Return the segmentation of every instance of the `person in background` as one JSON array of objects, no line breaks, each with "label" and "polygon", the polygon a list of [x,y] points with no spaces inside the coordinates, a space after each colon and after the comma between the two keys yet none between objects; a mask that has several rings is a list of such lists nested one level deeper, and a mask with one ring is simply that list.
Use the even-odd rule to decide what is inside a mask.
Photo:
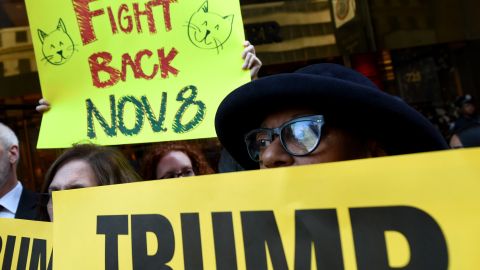
[{"label": "person in background", "polygon": [[345,67],[333,64],[315,64],[292,73],[269,76],[248,83],[236,89],[223,100],[216,113],[215,126],[218,138],[224,147],[244,169],[271,168],[349,160],[447,149],[448,147],[443,137],[426,118],[401,100],[378,89],[374,83],[360,73]]},{"label": "person in background", "polygon": [[157,145],[146,154],[142,162],[141,175],[145,180],[149,180],[173,178],[185,177],[210,174],[215,173],[209,165],[206,159],[199,148],[193,142],[179,141],[169,142]]},{"label": "person in background", "polygon": [[13,131],[7,126],[0,122],[0,218],[12,218],[34,220],[38,219],[36,210],[39,200],[39,194],[33,192],[23,187],[17,176],[17,167],[19,160],[19,144],[18,139]]},{"label": "person in background", "polygon": [[458,97],[454,104],[459,108],[460,112],[460,116],[455,122],[453,128],[453,132],[455,132],[468,127],[472,125],[480,125],[480,117],[476,112],[476,108],[473,102],[473,97],[469,94]]},{"label": "person in background", "polygon": [[57,191],[98,186],[126,183],[141,181],[140,176],[136,173],[122,154],[115,149],[91,144],[78,144],[67,150],[57,158],[47,171],[42,191],[47,196],[42,197],[43,202],[40,210],[40,214],[43,220],[48,220],[53,221],[53,204],[51,196],[52,192]]}]

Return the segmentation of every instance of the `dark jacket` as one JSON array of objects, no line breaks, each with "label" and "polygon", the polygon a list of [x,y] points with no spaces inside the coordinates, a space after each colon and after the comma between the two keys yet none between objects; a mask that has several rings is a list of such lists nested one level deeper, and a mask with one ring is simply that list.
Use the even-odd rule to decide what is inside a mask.
[{"label": "dark jacket", "polygon": [[472,126],[479,125],[480,125],[480,117],[477,115],[470,117],[466,117],[462,115],[455,121],[453,131],[456,132],[460,130],[465,129]]},{"label": "dark jacket", "polygon": [[40,197],[38,193],[33,192],[29,190],[24,187],[21,195],[18,207],[16,213],[15,218],[17,219],[38,220],[38,209],[37,209]]}]

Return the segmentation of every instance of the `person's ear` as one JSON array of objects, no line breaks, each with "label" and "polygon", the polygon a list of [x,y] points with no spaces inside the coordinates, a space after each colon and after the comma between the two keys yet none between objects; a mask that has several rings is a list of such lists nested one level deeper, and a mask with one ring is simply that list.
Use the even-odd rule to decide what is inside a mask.
[{"label": "person's ear", "polygon": [[9,158],[9,162],[13,165],[17,164],[17,163],[19,159],[19,149],[17,145],[12,145],[9,149],[8,154]]},{"label": "person's ear", "polygon": [[376,141],[372,141],[374,140],[368,142],[368,156],[371,157],[380,157],[389,155],[387,153],[381,145],[381,144]]}]

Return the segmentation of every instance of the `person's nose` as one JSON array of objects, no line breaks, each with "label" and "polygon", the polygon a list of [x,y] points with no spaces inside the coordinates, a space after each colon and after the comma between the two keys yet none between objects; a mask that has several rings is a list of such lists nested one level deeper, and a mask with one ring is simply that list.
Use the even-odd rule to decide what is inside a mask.
[{"label": "person's nose", "polygon": [[280,139],[277,136],[272,142],[261,154],[260,159],[260,168],[272,168],[289,166],[293,165],[294,161],[292,156],[286,152],[281,143]]}]

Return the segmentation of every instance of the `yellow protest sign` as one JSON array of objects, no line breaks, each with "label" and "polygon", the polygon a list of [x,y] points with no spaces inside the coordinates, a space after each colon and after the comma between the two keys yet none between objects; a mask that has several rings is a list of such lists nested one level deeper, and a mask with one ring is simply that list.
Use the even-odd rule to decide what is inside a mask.
[{"label": "yellow protest sign", "polygon": [[53,227],[51,223],[47,222],[42,222],[14,219],[4,219],[0,218],[0,263],[2,270],[19,269],[33,269],[52,270],[52,239]]},{"label": "yellow protest sign", "polygon": [[223,97],[238,86],[249,80],[249,72],[241,69],[244,36],[239,1],[235,0],[100,0],[50,0],[46,1],[26,0],[27,8],[43,96],[51,102],[51,110],[44,115],[39,137],[38,148],[68,147],[75,143],[86,140],[99,144],[109,145],[211,137],[215,136],[213,120],[215,112]]},{"label": "yellow protest sign", "polygon": [[370,159],[326,164],[155,181],[58,192],[54,192],[55,269],[360,269],[432,269],[479,269],[480,259],[477,255],[480,250],[480,205],[478,193],[480,189],[480,149],[472,149]]}]

